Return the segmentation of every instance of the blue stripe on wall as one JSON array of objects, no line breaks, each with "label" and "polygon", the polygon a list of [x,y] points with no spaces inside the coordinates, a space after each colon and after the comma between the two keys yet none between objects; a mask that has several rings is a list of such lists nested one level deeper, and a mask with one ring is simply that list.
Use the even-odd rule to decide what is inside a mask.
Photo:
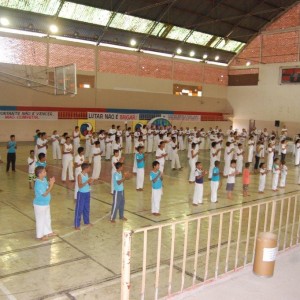
[{"label": "blue stripe on wall", "polygon": [[0,106],[0,110],[3,111],[16,111],[17,109],[17,107],[15,106]]}]

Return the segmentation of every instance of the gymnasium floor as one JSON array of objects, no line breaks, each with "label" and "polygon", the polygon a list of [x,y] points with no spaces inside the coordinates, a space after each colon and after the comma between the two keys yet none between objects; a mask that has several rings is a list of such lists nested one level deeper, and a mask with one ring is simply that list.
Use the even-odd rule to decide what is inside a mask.
[{"label": "gymnasium floor", "polygon": [[[204,204],[197,207],[192,206],[193,185],[187,182],[189,169],[185,151],[180,153],[181,162],[184,167],[182,171],[171,171],[170,162],[166,162],[164,181],[164,193],[161,204],[161,216],[156,217],[151,214],[151,189],[148,174],[155,155],[147,155],[146,162],[145,188],[143,192],[135,192],[135,177],[125,183],[126,207],[125,215],[128,221],[124,222],[117,220],[116,224],[111,224],[109,220],[112,198],[110,194],[110,162],[102,161],[101,181],[92,186],[91,216],[92,228],[83,228],[80,232],[74,231],[73,225],[74,211],[73,189],[74,183],[63,184],[60,179],[61,169],[61,163],[52,160],[51,148],[48,154],[49,176],[55,175],[57,181],[52,193],[51,212],[53,229],[60,235],[46,242],[40,242],[35,239],[35,224],[32,204],[33,196],[33,191],[28,189],[26,161],[31,145],[19,143],[17,155],[17,172],[5,174],[5,164],[0,165],[1,180],[0,189],[0,299],[106,299],[119,299],[121,263],[121,244],[123,228],[138,228],[164,222],[168,222],[216,210],[220,211],[232,207],[236,207],[248,203],[279,196],[285,193],[291,194],[300,191],[300,186],[296,185],[299,172],[298,168],[293,167],[293,160],[290,153],[287,160],[289,168],[286,188],[275,193],[270,190],[271,175],[268,175],[265,194],[257,194],[258,180],[258,175],[253,175],[249,191],[250,196],[244,199],[241,194],[241,178],[238,177],[233,200],[227,200],[225,192],[225,179],[219,195],[218,203],[213,204],[209,202],[210,189],[208,179],[204,185]],[[209,152],[204,149],[199,158],[207,170],[209,162]],[[132,161],[133,155],[126,156],[126,170],[132,170]],[[5,158],[5,149],[2,145],[0,152]],[[137,295],[131,299],[140,299]]]}]

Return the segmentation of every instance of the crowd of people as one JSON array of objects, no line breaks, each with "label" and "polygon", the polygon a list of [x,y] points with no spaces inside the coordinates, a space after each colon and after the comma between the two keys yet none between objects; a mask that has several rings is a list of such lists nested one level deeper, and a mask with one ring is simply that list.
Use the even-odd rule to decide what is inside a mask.
[{"label": "crowd of people", "polygon": [[[29,156],[27,160],[29,187],[35,191],[34,205],[37,238],[43,240],[54,235],[51,228],[50,207],[51,191],[55,183],[55,178],[47,178],[47,153],[51,143],[53,159],[62,161],[62,169],[61,178],[62,182],[70,181],[75,182],[74,197],[76,203],[74,221],[74,228],[80,231],[81,217],[85,225],[91,226],[89,217],[90,211],[90,185],[101,179],[101,158],[111,162],[111,193],[113,197],[110,221],[114,224],[118,213],[121,220],[126,221],[124,214],[125,199],[124,194],[124,181],[132,178],[132,173],[136,174],[136,188],[137,192],[143,191],[145,174],[145,153],[154,153],[154,158],[152,164],[152,170],[149,175],[152,187],[151,210],[154,216],[160,216],[160,203],[163,192],[163,176],[166,161],[171,161],[171,169],[179,172],[182,168],[178,151],[185,151],[190,169],[188,182],[195,185],[192,204],[196,206],[203,203],[203,185],[205,176],[209,177],[211,190],[210,201],[214,203],[218,202],[218,192],[222,184],[222,177],[226,178],[226,190],[228,199],[232,199],[236,176],[241,175],[243,186],[243,196],[247,198],[252,170],[254,174],[259,174],[258,193],[264,193],[267,173],[272,173],[272,190],[276,192],[280,188],[285,188],[288,169],[285,161],[287,152],[288,131],[283,127],[279,137],[273,130],[270,134],[267,129],[260,130],[253,128],[249,134],[244,128],[240,132],[231,127],[224,133],[217,126],[208,130],[187,127],[186,129],[168,126],[144,126],[133,131],[127,125],[124,131],[120,126],[113,125],[110,129],[97,132],[87,132],[84,137],[86,146],[81,147],[80,130],[76,125],[72,134],[64,133],[60,136],[55,129],[49,138],[47,133],[37,130],[34,139],[34,149],[30,150]],[[17,143],[14,135],[11,135],[10,140],[7,144],[7,164],[6,171],[15,170]],[[297,167],[300,162],[300,134],[294,137],[293,145],[294,163]],[[133,155],[133,165],[132,172],[123,172],[123,166],[125,159],[124,153],[128,155]],[[209,149],[209,167],[206,171],[199,159],[204,149]],[[224,167],[221,170],[221,161]]]}]

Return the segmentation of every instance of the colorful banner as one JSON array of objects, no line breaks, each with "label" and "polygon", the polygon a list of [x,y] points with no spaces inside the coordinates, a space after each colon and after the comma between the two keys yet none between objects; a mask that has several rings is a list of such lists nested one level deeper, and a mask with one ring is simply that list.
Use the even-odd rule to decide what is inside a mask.
[{"label": "colorful banner", "polygon": [[161,117],[169,120],[170,121],[201,121],[201,115],[192,115],[174,114],[162,114]]},{"label": "colorful banner", "polygon": [[102,113],[94,112],[89,112],[87,113],[87,117],[88,119],[101,120],[108,120],[125,121],[129,121],[138,120],[139,118],[139,114],[130,114],[114,113],[100,112]]},{"label": "colorful banner", "polygon": [[57,120],[58,118],[58,112],[44,111],[0,111],[0,120]]},{"label": "colorful banner", "polygon": [[92,132],[96,131],[96,127],[95,120],[90,119],[88,120],[78,120],[78,124],[80,131],[80,137],[81,139],[85,139],[85,137],[88,133],[92,133]]}]

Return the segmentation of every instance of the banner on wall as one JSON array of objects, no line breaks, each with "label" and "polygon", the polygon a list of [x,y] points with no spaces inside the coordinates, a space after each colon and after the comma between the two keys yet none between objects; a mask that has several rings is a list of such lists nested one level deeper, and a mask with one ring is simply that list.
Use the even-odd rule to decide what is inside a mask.
[{"label": "banner on wall", "polygon": [[58,112],[44,111],[0,111],[0,120],[57,120],[58,118]]},{"label": "banner on wall", "polygon": [[171,122],[172,121],[185,121],[189,122],[197,121],[201,121],[201,115],[192,115],[174,114],[162,114],[161,117],[167,119]]},{"label": "banner on wall", "polygon": [[96,120],[89,119],[87,120],[78,120],[78,124],[80,131],[80,137],[81,139],[85,139],[85,136],[89,133],[91,133],[95,131],[96,130],[95,121]]},{"label": "banner on wall", "polygon": [[87,113],[87,117],[88,119],[101,120],[108,120],[125,121],[129,121],[138,120],[139,118],[139,114],[126,114],[118,113],[100,112],[89,112]]}]

